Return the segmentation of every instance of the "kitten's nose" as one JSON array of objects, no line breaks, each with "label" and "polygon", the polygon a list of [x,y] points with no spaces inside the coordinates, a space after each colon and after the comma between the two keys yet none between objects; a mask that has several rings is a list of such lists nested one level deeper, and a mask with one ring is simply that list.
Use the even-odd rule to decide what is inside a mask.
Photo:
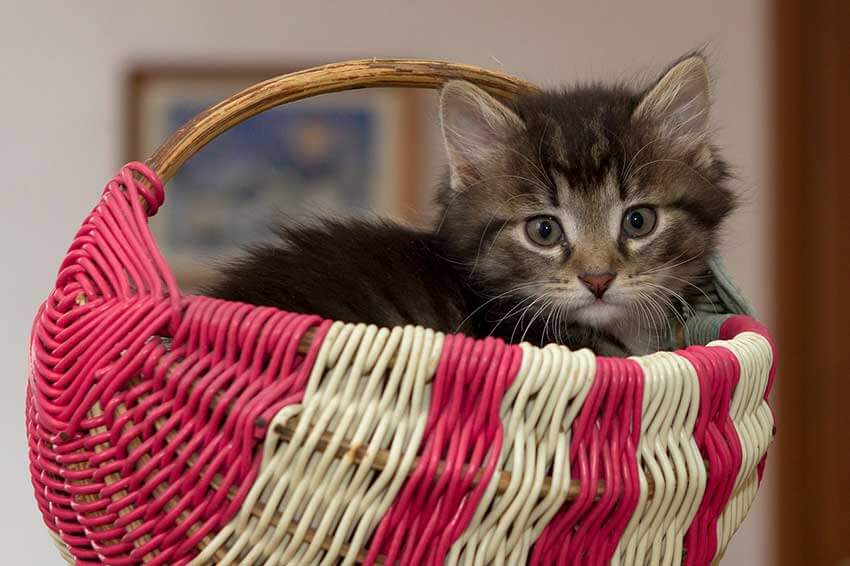
[{"label": "kitten's nose", "polygon": [[601,298],[610,286],[616,275],[615,273],[587,273],[577,276],[582,282],[597,298]]}]

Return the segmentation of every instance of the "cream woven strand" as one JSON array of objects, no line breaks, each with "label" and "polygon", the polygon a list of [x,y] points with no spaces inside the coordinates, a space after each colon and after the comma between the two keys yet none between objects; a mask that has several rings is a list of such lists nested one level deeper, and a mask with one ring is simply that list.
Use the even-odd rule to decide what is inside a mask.
[{"label": "cream woven strand", "polygon": [[[228,551],[221,564],[333,564],[341,562],[353,563],[409,474],[423,435],[429,404],[427,382],[435,372],[443,342],[443,334],[417,327],[382,329],[371,326],[334,323],[323,342],[302,403],[281,409],[270,426],[260,472],[238,515],[204,550],[192,564],[207,563],[220,548]],[[343,442],[365,449],[362,459],[335,456]],[[290,441],[283,441],[275,430],[297,417],[294,433]],[[389,457],[383,470],[375,470],[372,464],[379,451],[386,451]],[[322,451],[316,448],[323,434],[332,436]],[[255,509],[263,510],[258,518]]]},{"label": "cream woven strand", "polygon": [[[590,390],[595,372],[595,357],[587,350],[573,352],[562,346],[550,345],[541,349],[522,343],[523,356],[521,368],[502,401],[500,413],[505,433],[497,469],[467,529],[455,543],[446,559],[446,564],[525,564],[532,545],[566,500],[570,485],[569,452],[572,424]],[[495,495],[502,471],[510,472],[511,481],[502,494]],[[551,475],[552,483],[548,493],[541,498],[546,475]]]},{"label": "cream woven strand", "polygon": [[[642,368],[644,375],[644,394],[641,439],[638,451],[641,494],[638,505],[613,558],[612,564],[636,565],[641,564],[672,565],[681,563],[683,538],[701,500],[705,489],[707,474],[697,445],[693,437],[693,430],[699,408],[699,384],[695,369],[685,358],[669,352],[660,352],[647,356],[633,358]],[[647,498],[647,474],[652,478],[654,487],[653,499]]]}]

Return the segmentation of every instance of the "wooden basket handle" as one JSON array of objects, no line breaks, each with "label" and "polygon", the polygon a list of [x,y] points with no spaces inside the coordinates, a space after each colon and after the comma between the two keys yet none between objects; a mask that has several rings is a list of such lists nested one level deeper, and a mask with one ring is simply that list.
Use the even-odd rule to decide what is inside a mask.
[{"label": "wooden basket handle", "polygon": [[518,93],[539,90],[535,86],[515,77],[473,66],[440,61],[395,59],[371,59],[343,62],[317,67],[273,78],[254,85],[203,111],[175,132],[156,150],[146,163],[157,173],[163,183],[167,182],[187,160],[213,139],[231,128],[264,111],[282,104],[328,93],[372,87],[404,87],[437,88],[449,80],[460,79],[475,83],[500,99],[510,99]]}]

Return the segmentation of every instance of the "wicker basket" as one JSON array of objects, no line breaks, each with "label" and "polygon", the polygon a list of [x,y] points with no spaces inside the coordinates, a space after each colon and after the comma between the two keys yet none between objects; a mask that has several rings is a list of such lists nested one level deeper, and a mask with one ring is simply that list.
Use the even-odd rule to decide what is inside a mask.
[{"label": "wicker basket", "polygon": [[163,184],[187,158],[218,134],[269,107],[323,93],[375,86],[437,87],[450,78],[471,80],[503,99],[534,87],[513,78],[467,66],[425,61],[373,60],[330,65],[265,81],[204,112],[174,134],[147,163],[127,164],[108,185],[71,245],[52,292],[39,311],[32,332],[27,417],[32,479],[38,504],[64,558],[79,564],[330,564],[334,563],[469,564],[708,564],[719,558],[753,502],[773,432],[773,417],[766,401],[773,377],[773,349],[766,330],[746,314],[746,306],[718,264],[705,302],[680,330],[680,350],[627,359],[606,358],[553,345],[542,348],[448,335],[417,327],[387,329],[322,320],[317,317],[180,294],[146,224],[164,200]]}]

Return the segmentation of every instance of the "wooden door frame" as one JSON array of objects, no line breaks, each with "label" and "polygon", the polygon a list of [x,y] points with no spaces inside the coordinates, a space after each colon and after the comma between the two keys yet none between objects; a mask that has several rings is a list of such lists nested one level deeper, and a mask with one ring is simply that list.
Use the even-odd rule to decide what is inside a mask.
[{"label": "wooden door frame", "polygon": [[772,11],[773,103],[773,182],[776,192],[773,232],[776,292],[776,311],[779,370],[777,380],[778,424],[777,445],[769,462],[777,479],[775,514],[775,555],[779,566],[834,566],[850,559],[850,385],[850,259],[850,143],[850,0],[778,0],[770,4]]}]

